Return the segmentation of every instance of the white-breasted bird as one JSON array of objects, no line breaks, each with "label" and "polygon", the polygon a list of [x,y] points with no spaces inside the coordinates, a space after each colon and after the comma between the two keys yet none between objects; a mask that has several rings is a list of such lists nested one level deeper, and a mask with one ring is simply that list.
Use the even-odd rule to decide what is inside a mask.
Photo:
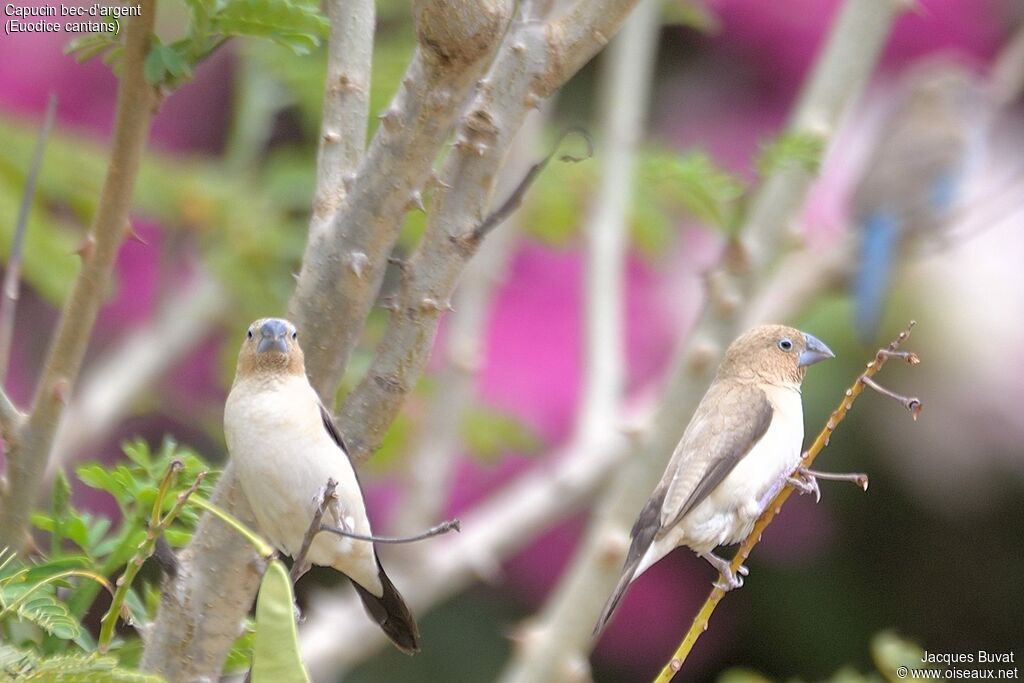
[{"label": "white-breasted bird", "polygon": [[631,532],[632,542],[619,581],[595,625],[594,634],[602,631],[631,582],[676,547],[686,545],[722,573],[726,590],[742,585],[742,578],[734,575],[727,561],[711,553],[716,546],[737,543],[747,536],[764,510],[800,463],[803,434],[801,383],[809,365],[835,356],[825,344],[809,334],[781,325],[763,325],[747,331],[729,346],[716,376],[701,401],[674,452],[662,478],[640,514]]},{"label": "white-breasted bird", "polygon": [[[318,496],[330,478],[338,482],[335,503],[329,506],[324,519],[350,532],[369,536],[371,532],[360,485],[342,438],[308,380],[295,326],[284,319],[266,318],[251,323],[239,354],[235,379],[225,405],[224,427],[227,446],[243,491],[251,505],[260,531],[282,552],[295,558],[318,505]],[[311,564],[333,567],[350,578],[366,609],[400,650],[409,654],[419,651],[419,635],[414,618],[379,562],[373,543],[322,532],[315,537],[306,556]]]}]

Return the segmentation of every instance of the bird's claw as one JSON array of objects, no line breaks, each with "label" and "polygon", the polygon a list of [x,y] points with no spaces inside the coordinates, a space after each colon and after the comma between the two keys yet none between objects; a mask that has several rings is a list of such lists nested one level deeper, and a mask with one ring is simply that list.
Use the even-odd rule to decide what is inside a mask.
[{"label": "bird's claw", "polygon": [[787,478],[787,482],[802,495],[813,493],[815,497],[815,503],[820,502],[821,498],[821,491],[816,477],[807,470],[803,468],[799,468],[793,475]]},{"label": "bird's claw", "polygon": [[721,580],[715,583],[714,586],[726,592],[743,586],[744,582],[743,577],[749,574],[748,568],[742,564],[738,566],[735,572],[732,569],[731,564],[727,561],[711,553],[701,555],[720,572]]},{"label": "bird's claw", "polygon": [[721,573],[722,580],[715,582],[714,586],[725,592],[742,587],[744,583],[743,575],[747,573],[738,571],[734,573],[730,570]]}]

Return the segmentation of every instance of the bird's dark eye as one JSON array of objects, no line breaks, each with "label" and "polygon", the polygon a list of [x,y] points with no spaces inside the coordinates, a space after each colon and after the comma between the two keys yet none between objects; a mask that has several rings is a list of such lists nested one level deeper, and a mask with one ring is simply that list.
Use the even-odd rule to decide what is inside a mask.
[{"label": "bird's dark eye", "polygon": [[291,337],[293,340],[297,339],[297,331],[293,331],[291,335]]},{"label": "bird's dark eye", "polygon": [[253,333],[252,329],[249,329],[247,332],[247,337],[248,339],[252,339],[253,337]]},{"label": "bird's dark eye", "polygon": [[786,351],[790,351],[793,347],[793,342],[788,338],[783,338],[778,342],[778,346],[781,350]]}]

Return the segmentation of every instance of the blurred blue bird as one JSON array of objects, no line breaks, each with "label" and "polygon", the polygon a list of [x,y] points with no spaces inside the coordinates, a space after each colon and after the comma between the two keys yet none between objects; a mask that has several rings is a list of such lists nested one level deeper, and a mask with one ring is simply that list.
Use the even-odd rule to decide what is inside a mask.
[{"label": "blurred blue bird", "polygon": [[911,75],[903,96],[883,123],[873,152],[854,197],[853,214],[859,241],[858,264],[852,283],[855,306],[855,329],[865,344],[875,343],[898,260],[905,254],[909,243],[920,239],[939,240],[963,196],[965,181],[970,168],[976,165],[982,145],[982,116],[984,100],[980,81],[964,67],[946,62],[940,66],[933,63]]}]

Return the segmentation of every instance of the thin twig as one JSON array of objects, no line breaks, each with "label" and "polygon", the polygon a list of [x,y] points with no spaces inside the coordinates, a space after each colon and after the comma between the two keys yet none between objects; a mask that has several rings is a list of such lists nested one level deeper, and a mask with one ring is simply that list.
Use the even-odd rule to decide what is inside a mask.
[{"label": "thin twig", "polygon": [[483,220],[472,232],[472,239],[476,241],[481,240],[495,228],[507,219],[521,205],[526,193],[540,174],[557,152],[565,138],[572,134],[576,134],[582,137],[586,145],[586,151],[581,157],[567,154],[560,155],[559,160],[564,162],[575,163],[591,158],[594,152],[593,143],[588,132],[582,126],[573,126],[563,131],[556,139],[549,154],[531,166],[522,179],[509,196],[500,206]]},{"label": "thin twig", "polygon": [[[911,354],[897,353],[898,348],[908,338],[915,323],[911,321],[903,332],[884,349],[878,351],[874,360],[868,363],[865,370],[846,391],[839,405],[833,412],[811,446],[803,456],[799,468],[809,468],[819,454],[828,444],[832,434],[844,418],[871,378],[879,372],[889,358],[896,357],[905,359],[911,363],[910,358],[917,358]],[[710,593],[672,658],[656,679],[654,683],[666,683],[679,671],[700,635],[706,631],[710,617],[726,591],[716,586]],[[734,572],[745,562],[753,549],[760,540],[765,529],[779,512],[782,506],[795,489],[787,484],[770,503],[750,533],[741,545],[731,563],[731,567]]]},{"label": "thin twig", "polygon": [[294,558],[290,576],[293,586],[308,569],[308,564],[306,559],[314,538],[322,528],[322,519],[329,503],[335,496],[335,492],[338,482],[330,477],[319,494],[314,515],[304,535],[302,543],[298,552]]},{"label": "thin twig", "polygon": [[26,182],[22,198],[3,284],[3,295],[0,301],[0,387],[4,384],[9,364],[16,310],[19,297],[21,262],[28,215],[34,195],[36,183],[41,166],[43,153],[54,123],[57,103],[56,93],[50,93],[42,125],[38,135],[26,178]]},{"label": "thin twig", "polygon": [[352,532],[324,524],[320,525],[319,530],[329,532],[339,536],[359,540],[385,544],[403,544],[417,542],[448,533],[461,531],[461,522],[457,518],[447,520],[418,534],[398,537],[386,536],[365,535]]},{"label": "thin twig", "polygon": [[895,400],[905,407],[911,413],[914,420],[918,418],[923,406],[917,397],[906,397],[900,394],[894,392],[884,387],[869,377],[865,376],[862,380],[866,385],[880,394]]},{"label": "thin twig", "polygon": [[176,496],[175,503],[166,515],[160,516],[164,501],[170,488],[183,466],[181,460],[174,460],[168,468],[161,482],[153,507],[150,522],[147,526],[146,537],[135,554],[127,564],[124,572],[116,581],[116,591],[109,608],[102,620],[100,632],[97,642],[99,651],[105,653],[113,637],[118,617],[135,577],[146,559],[154,552],[157,542],[178,516],[191,495],[197,491],[207,473],[206,471],[200,472],[190,486]]}]

